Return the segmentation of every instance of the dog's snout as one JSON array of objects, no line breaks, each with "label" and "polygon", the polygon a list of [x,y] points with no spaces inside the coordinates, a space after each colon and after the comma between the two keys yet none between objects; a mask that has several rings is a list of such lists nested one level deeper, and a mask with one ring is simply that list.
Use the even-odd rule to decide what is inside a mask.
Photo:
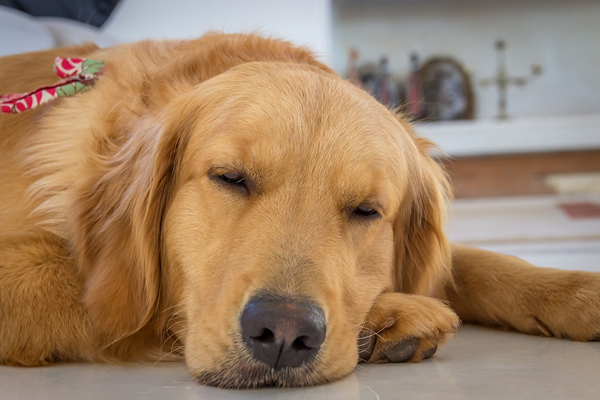
[{"label": "dog's snout", "polygon": [[326,333],[326,324],[323,312],[319,307],[311,304],[286,301],[276,301],[250,300],[245,307],[241,319],[241,327],[246,342],[254,357],[266,363],[272,368],[297,367],[317,354],[321,345],[325,341]]}]

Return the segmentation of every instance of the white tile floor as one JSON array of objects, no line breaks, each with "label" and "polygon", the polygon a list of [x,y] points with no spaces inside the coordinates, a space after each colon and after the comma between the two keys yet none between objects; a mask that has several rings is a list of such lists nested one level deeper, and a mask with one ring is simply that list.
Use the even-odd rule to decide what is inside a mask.
[{"label": "white tile floor", "polygon": [[[127,366],[68,364],[32,369],[0,367],[0,399],[128,399],[219,399],[325,399],[329,400],[378,399],[586,399],[600,400],[600,342],[582,343],[490,330],[482,327],[464,326],[450,343],[439,351],[436,357],[418,364],[360,366],[355,372],[341,381],[317,387],[293,389],[225,390],[201,386],[188,375],[182,363]],[[555,206],[557,198],[538,198],[471,200],[457,202],[448,228],[451,239],[517,255],[542,265],[575,269],[600,270],[600,219],[569,220]],[[600,203],[600,197],[589,197],[582,200]]]},{"label": "white tile floor", "polygon": [[157,365],[122,366],[67,364],[32,369],[0,367],[0,399],[31,399],[88,400],[125,399],[129,400],[180,399],[223,400],[232,399],[281,400],[308,399],[346,400],[363,399],[383,400],[388,399],[490,399],[532,400],[539,399],[581,399],[598,400],[600,396],[600,382],[598,371],[600,363],[600,343],[576,343],[558,339],[529,336],[516,333],[496,331],[480,327],[465,326],[450,343],[441,349],[436,357],[418,364],[378,365],[361,366],[345,379],[331,384],[311,388],[235,390],[217,389],[200,385],[188,375],[182,363],[161,363]]}]

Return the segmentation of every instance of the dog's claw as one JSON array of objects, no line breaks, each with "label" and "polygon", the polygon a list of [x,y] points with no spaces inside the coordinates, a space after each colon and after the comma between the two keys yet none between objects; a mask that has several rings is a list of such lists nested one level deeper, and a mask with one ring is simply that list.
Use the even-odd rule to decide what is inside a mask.
[{"label": "dog's claw", "polygon": [[406,362],[411,359],[418,347],[419,341],[417,338],[408,338],[394,345],[389,349],[385,352],[384,356],[389,362],[396,363],[402,363]]}]

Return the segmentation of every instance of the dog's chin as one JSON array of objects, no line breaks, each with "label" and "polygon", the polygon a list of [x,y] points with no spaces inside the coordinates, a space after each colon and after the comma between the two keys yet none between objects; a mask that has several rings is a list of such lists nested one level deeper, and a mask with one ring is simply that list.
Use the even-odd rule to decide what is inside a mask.
[{"label": "dog's chin", "polygon": [[313,370],[317,360],[302,365],[294,368],[287,367],[275,369],[269,367],[265,364],[247,357],[238,357],[230,358],[216,369],[208,371],[191,372],[201,383],[210,386],[223,388],[240,389],[263,387],[271,386],[278,387],[289,387],[312,386],[328,382],[330,380]]}]

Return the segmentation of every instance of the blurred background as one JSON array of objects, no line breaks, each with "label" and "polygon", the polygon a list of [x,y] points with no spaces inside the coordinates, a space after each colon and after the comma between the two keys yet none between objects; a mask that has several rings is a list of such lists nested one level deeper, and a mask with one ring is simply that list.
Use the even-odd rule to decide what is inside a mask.
[{"label": "blurred background", "polygon": [[434,154],[447,169],[455,187],[456,198],[448,229],[453,240],[514,254],[536,263],[570,269],[600,270],[600,23],[600,0],[167,0],[0,0],[0,56],[92,41],[103,47],[145,39],[195,38],[212,29],[228,32],[256,32],[283,38],[311,48],[322,61],[387,106],[401,110],[416,123],[417,131],[440,145]]}]

